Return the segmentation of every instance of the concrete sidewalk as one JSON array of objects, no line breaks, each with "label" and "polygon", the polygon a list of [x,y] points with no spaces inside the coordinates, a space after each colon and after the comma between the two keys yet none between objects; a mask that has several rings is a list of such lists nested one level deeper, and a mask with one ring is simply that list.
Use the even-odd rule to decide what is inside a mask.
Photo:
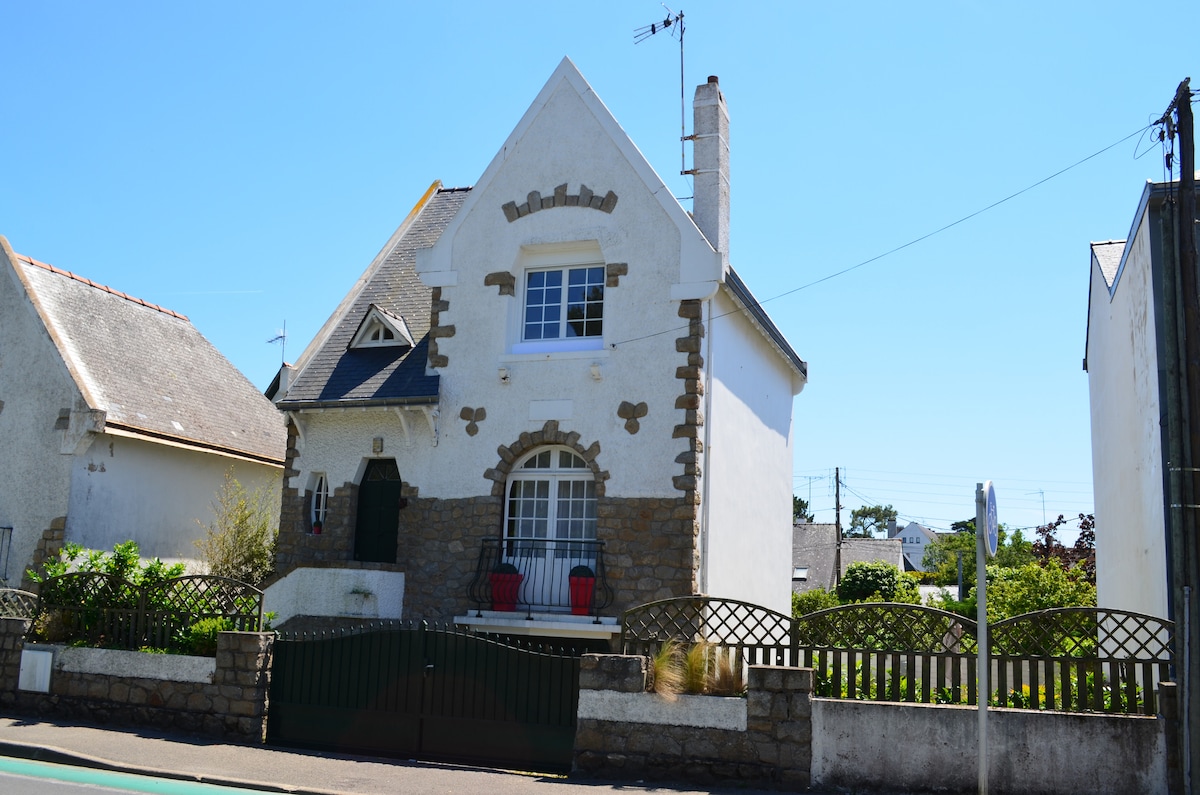
[{"label": "concrete sidewalk", "polygon": [[609,793],[642,793],[766,795],[766,791],[733,787],[700,790],[639,782],[604,782],[463,766],[392,760],[270,747],[228,744],[202,737],[134,728],[100,727],[43,721],[37,718],[0,717],[0,755],[262,790],[306,795],[372,795],[464,793],[570,795]]}]

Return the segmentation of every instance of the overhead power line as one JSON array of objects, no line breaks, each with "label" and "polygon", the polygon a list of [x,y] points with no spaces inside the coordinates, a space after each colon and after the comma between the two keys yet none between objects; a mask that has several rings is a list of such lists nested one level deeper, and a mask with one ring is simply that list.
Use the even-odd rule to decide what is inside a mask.
[{"label": "overhead power line", "polygon": [[[936,229],[877,255],[815,280],[771,297],[757,302],[759,306],[788,296],[847,274],[860,268],[885,258],[931,238],[1010,201],[1068,172],[1129,140],[1142,134],[1154,125],[1150,124],[1037,181],[984,207]],[[677,333],[687,328],[685,324],[660,331],[642,335],[611,343],[612,349],[625,344],[652,338],[666,334]],[[737,309],[724,313],[713,315],[712,321],[735,313]]]}]

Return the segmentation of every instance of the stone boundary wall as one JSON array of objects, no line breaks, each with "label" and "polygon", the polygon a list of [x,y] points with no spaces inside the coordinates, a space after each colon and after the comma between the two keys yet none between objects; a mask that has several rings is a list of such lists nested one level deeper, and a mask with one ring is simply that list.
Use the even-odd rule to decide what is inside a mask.
[{"label": "stone boundary wall", "polygon": [[[646,657],[625,655],[586,655],[581,663],[579,707],[573,773],[590,777],[658,780],[700,785],[737,781],[739,785],[798,790],[814,787],[838,791],[974,793],[977,788],[977,711],[974,707],[813,698],[811,669],[751,666],[746,700],[696,696],[668,700],[647,690],[652,678]],[[1166,718],[1150,716],[1007,709],[989,709],[989,791],[1006,795],[1085,795],[1134,792],[1155,795],[1176,791],[1169,784],[1179,776],[1170,766]],[[1175,706],[1168,687],[1160,691],[1166,710]],[[739,706],[746,722],[738,729]]]},{"label": "stone boundary wall", "polygon": [[[646,690],[651,678],[646,657],[632,655],[585,655],[580,666],[580,702],[573,767],[574,774],[603,778],[643,779],[701,784],[725,783],[801,790],[808,789],[810,777],[812,670],[755,665],[750,668],[747,699],[731,699],[701,696],[668,699]],[[744,729],[720,728],[739,711],[744,715]],[[626,693],[646,702],[644,706],[630,709]],[[647,723],[646,712],[662,714]]]},{"label": "stone boundary wall", "polygon": [[[218,648],[211,675],[181,674],[172,679],[155,677],[155,668],[172,668],[172,656],[43,645],[29,648],[55,653],[48,693],[19,690],[20,662],[29,621],[24,619],[0,619],[0,707],[15,713],[196,732],[232,740],[258,743],[264,741],[274,633],[223,632],[218,635]],[[193,663],[184,667],[197,671],[204,666]]]}]

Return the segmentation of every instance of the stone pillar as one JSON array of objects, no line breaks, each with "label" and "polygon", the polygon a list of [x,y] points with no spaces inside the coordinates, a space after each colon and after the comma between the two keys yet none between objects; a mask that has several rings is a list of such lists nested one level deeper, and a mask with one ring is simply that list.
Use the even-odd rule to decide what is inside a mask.
[{"label": "stone pillar", "polygon": [[807,789],[810,783],[811,764],[813,669],[771,666],[751,666],[748,679],[747,730],[758,749],[760,761],[778,768],[778,783],[792,789]]},{"label": "stone pillar", "polygon": [[255,742],[263,742],[266,736],[267,714],[267,702],[273,653],[274,632],[220,632],[218,636],[214,682],[221,697],[228,700],[226,727],[229,732]]},{"label": "stone pillar", "polygon": [[0,705],[11,705],[15,699],[18,686],[21,658],[25,636],[30,624],[29,619],[19,618],[0,618]]},{"label": "stone pillar", "polygon": [[645,692],[650,683],[649,659],[641,655],[609,655],[585,654],[580,661],[580,690],[609,690],[626,693]]}]

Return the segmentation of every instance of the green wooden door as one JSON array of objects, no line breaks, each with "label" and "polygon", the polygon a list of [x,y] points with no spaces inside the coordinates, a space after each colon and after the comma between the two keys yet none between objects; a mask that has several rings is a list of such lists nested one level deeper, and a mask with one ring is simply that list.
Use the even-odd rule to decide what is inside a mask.
[{"label": "green wooden door", "polygon": [[402,484],[395,459],[376,459],[369,462],[359,489],[358,506],[355,537],[355,560],[371,562],[396,563],[398,524]]}]

